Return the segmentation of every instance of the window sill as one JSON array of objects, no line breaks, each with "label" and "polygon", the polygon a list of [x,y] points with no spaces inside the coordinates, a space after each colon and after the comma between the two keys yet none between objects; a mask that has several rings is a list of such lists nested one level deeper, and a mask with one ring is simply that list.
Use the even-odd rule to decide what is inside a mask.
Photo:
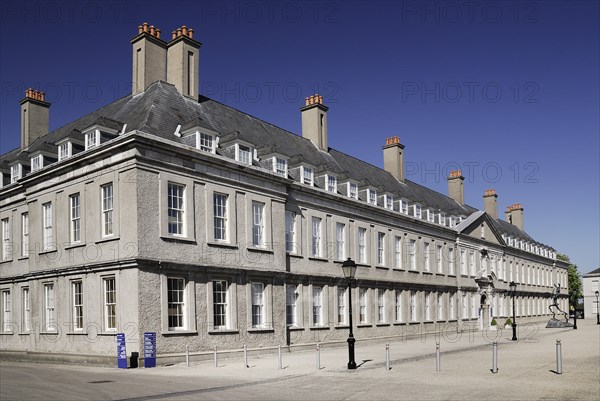
[{"label": "window sill", "polygon": [[430,271],[423,271],[422,273],[425,275],[432,275],[434,274]]},{"label": "window sill", "polygon": [[17,259],[19,261],[28,260],[29,258],[29,256],[24,256]]},{"label": "window sill", "polygon": [[0,260],[0,264],[12,262],[12,259],[6,259],[4,260]]},{"label": "window sill", "polygon": [[305,330],[305,328],[300,326],[289,326],[288,329],[290,331],[301,331]]},{"label": "window sill", "polygon": [[308,328],[311,330],[328,330],[331,328],[328,326],[312,326]]},{"label": "window sill", "polygon": [[388,267],[381,265],[376,265],[375,268],[378,269],[389,270],[389,267]]},{"label": "window sill", "polygon": [[225,334],[223,335],[230,334],[239,334],[239,330],[235,329],[223,329],[221,330],[210,330],[209,329],[208,334],[212,335]]},{"label": "window sill", "polygon": [[38,334],[43,335],[57,335],[60,334],[56,331],[51,332],[45,331],[43,331]]},{"label": "window sill", "polygon": [[220,242],[210,241],[212,242],[207,242],[207,245],[210,247],[215,247],[233,249],[238,249],[238,245],[237,244],[233,244],[226,242]]},{"label": "window sill", "polygon": [[411,269],[407,270],[409,273],[413,273],[418,274],[421,272],[418,270],[414,270]]},{"label": "window sill", "polygon": [[184,336],[189,335],[197,335],[198,333],[197,331],[193,330],[174,330],[170,331],[161,331],[161,335],[166,336],[175,336],[180,335]]},{"label": "window sill", "polygon": [[16,333],[20,336],[32,335],[31,334],[31,332],[29,332],[25,331],[27,332],[22,332]]},{"label": "window sill", "polygon": [[343,325],[336,325],[335,324],[334,329],[349,329],[349,325],[345,325],[347,324]]},{"label": "window sill", "polygon": [[0,335],[3,336],[7,336],[17,334],[14,332],[0,332]]},{"label": "window sill", "polygon": [[196,242],[195,238],[184,237],[172,236],[167,236],[161,235],[160,238],[165,241],[170,242],[178,242],[185,243],[196,244]]},{"label": "window sill", "polygon": [[251,252],[263,253],[274,254],[274,252],[272,249],[266,248],[262,248],[253,246],[249,246],[248,248],[247,246],[247,250]]},{"label": "window sill", "polygon": [[396,326],[406,325],[408,323],[402,322],[394,322],[393,325]]},{"label": "window sill", "polygon": [[405,271],[405,269],[401,268],[394,267],[392,270],[397,271]]},{"label": "window sill", "polygon": [[368,264],[363,262],[359,263],[356,263],[357,267],[364,267],[368,268],[372,267]]},{"label": "window sill", "polygon": [[408,322],[405,324],[410,325],[418,325],[422,322],[416,321],[410,321],[412,322]]},{"label": "window sill", "polygon": [[377,322],[376,327],[382,327],[389,326],[392,324],[388,323],[378,323]]},{"label": "window sill", "polygon": [[371,327],[374,325],[370,324],[362,323],[364,324],[357,324],[358,329],[359,328]]},{"label": "window sill", "polygon": [[300,254],[296,253],[291,253],[287,252],[286,255],[292,258],[302,258],[304,257]]},{"label": "window sill", "polygon": [[86,332],[80,331],[82,332],[69,332],[65,333],[66,335],[71,336],[86,336],[89,334]]},{"label": "window sill", "polygon": [[79,243],[72,243],[64,247],[65,250],[76,249],[76,248],[85,247],[86,245],[86,244],[82,242],[77,242]]},{"label": "window sill", "polygon": [[120,240],[120,237],[118,236],[112,236],[108,237],[108,236],[99,240],[95,241],[95,244],[99,244],[112,241],[116,241]]},{"label": "window sill", "polygon": [[266,328],[249,328],[248,327],[247,332],[252,333],[273,333],[274,331],[274,329],[265,327]]},{"label": "window sill", "polygon": [[47,249],[49,250],[44,250],[39,252],[38,255],[43,255],[52,253],[56,253],[57,251],[57,249]]},{"label": "window sill", "polygon": [[328,262],[329,260],[325,258],[321,257],[310,256],[308,259],[313,261]]}]

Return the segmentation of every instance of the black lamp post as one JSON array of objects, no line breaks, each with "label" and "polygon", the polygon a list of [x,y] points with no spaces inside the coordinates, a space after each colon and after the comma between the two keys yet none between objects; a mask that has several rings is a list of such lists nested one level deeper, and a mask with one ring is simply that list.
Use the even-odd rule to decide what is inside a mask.
[{"label": "black lamp post", "polygon": [[515,298],[517,284],[513,281],[512,280],[509,284],[510,289],[512,294],[513,312],[512,333],[512,341],[517,341],[516,326],[517,328],[516,319]]},{"label": "black lamp post", "polygon": [[352,280],[354,279],[357,267],[354,261],[350,257],[347,260],[343,262],[342,267],[343,273],[345,278],[348,279],[348,294],[349,316],[349,336],[347,340],[348,343],[349,361],[347,365],[348,369],[356,369],[357,367],[355,360],[355,353],[354,348],[355,340],[353,334],[352,311],[352,299],[351,295],[352,285]]},{"label": "black lamp post", "polygon": [[598,301],[598,297],[600,297],[600,292],[596,291],[596,324],[600,324],[600,304]]}]

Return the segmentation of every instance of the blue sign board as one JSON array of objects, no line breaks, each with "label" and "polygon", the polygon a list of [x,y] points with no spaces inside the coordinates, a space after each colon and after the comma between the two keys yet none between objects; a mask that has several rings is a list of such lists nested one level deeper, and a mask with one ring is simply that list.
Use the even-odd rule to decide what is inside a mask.
[{"label": "blue sign board", "polygon": [[118,367],[118,368],[127,369],[127,356],[126,347],[125,334],[123,333],[118,333],[116,336],[117,345]]},{"label": "blue sign board", "polygon": [[144,367],[149,368],[156,367],[156,332],[144,332]]}]

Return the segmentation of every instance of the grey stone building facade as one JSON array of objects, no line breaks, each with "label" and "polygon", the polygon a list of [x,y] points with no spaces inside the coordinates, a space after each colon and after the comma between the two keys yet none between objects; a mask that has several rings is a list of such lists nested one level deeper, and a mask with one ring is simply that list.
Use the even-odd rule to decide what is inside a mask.
[{"label": "grey stone building facade", "polygon": [[28,90],[22,104],[21,147],[0,156],[0,279],[1,313],[0,348],[6,353],[115,357],[115,333],[126,333],[128,352],[142,352],[143,332],[156,332],[159,358],[183,352],[202,353],[214,349],[239,349],[245,344],[252,348],[345,341],[348,333],[348,289],[340,264],[349,257],[359,265],[352,295],[356,339],[372,339],[417,333],[495,328],[502,327],[513,312],[508,282],[517,282],[516,313],[520,323],[547,319],[552,284],[560,283],[566,309],[567,265],[556,259],[556,250],[533,239],[523,230],[523,207],[515,203],[506,210],[506,221],[498,217],[496,191],[485,191],[483,211],[464,203],[463,176],[457,169],[448,176],[448,197],[404,178],[404,147],[396,136],[387,139],[383,148],[384,170],[328,147],[327,109],[320,95],[310,96],[301,109],[302,133],[297,135],[198,94],[198,60],[201,45],[186,26],[179,28],[168,42],[160,38],[160,31],[144,24],[133,39],[133,93],[49,133],[49,105],[42,92]]}]

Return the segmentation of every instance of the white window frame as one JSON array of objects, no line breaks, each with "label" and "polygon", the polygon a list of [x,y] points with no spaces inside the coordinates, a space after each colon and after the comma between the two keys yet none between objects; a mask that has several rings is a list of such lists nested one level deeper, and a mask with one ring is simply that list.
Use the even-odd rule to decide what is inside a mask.
[{"label": "white window frame", "polygon": [[373,189],[369,188],[367,188],[367,203],[374,205],[377,205],[377,191]]},{"label": "white window frame", "polygon": [[10,166],[10,178],[11,178],[10,182],[13,183],[17,182],[21,177],[22,179],[22,164],[18,163]]},{"label": "white window frame", "polygon": [[273,168],[273,172],[278,175],[285,177],[287,177],[288,167],[288,161],[285,159],[281,157],[277,156],[273,156],[272,162]]},{"label": "white window frame", "polygon": [[425,292],[423,293],[424,305],[424,320],[427,321],[432,321],[431,310],[431,293],[429,292]]},{"label": "white window frame", "polygon": [[386,237],[385,233],[382,232],[378,232],[377,239],[377,265],[380,266],[385,266],[386,264],[385,256],[386,241]]},{"label": "white window frame", "polygon": [[39,154],[31,158],[30,163],[31,161],[31,172],[34,172],[39,170],[43,168],[44,167],[43,162],[44,159],[42,154]]},{"label": "white window frame", "polygon": [[229,237],[228,228],[228,207],[229,195],[227,194],[217,192],[213,192],[213,239],[218,242],[227,242]]},{"label": "white window frame", "polygon": [[285,221],[286,233],[285,231],[286,251],[287,253],[296,254],[298,248],[296,243],[297,239],[296,230],[296,212],[286,210],[285,215],[286,220]]},{"label": "white window frame", "polygon": [[443,259],[442,254],[443,256],[443,246],[438,244],[436,244],[435,250],[436,254],[435,256],[436,258],[436,265],[437,273],[443,274],[443,262],[442,264]]},{"label": "white window frame", "polygon": [[23,325],[22,327],[24,332],[29,332],[31,329],[31,304],[30,291],[29,287],[22,287],[22,313]]},{"label": "white window frame", "polygon": [[10,222],[9,218],[5,218],[1,220],[2,248],[2,261],[6,261],[11,259],[10,244]]},{"label": "white window frame", "polygon": [[367,325],[369,321],[368,294],[368,290],[364,288],[359,288],[359,324]]},{"label": "white window frame", "polygon": [[61,143],[58,146],[58,161],[61,161],[68,158],[72,156],[72,144],[69,140],[65,142]]},{"label": "white window frame", "polygon": [[216,152],[217,141],[215,135],[203,132],[197,132],[197,147],[199,150],[213,154],[217,153]]},{"label": "white window frame", "polygon": [[[228,280],[216,279],[218,280],[212,280],[212,297],[211,297],[213,308],[213,330],[228,330],[231,326],[231,317],[230,306],[231,300],[230,291],[231,285]],[[223,296],[217,303],[216,295]],[[218,282],[219,288],[216,286]]]},{"label": "white window frame", "polygon": [[336,260],[342,261],[346,259],[345,233],[345,229],[346,225],[344,223],[336,222]]},{"label": "white window frame", "polygon": [[418,321],[417,308],[417,295],[416,291],[411,291],[410,293],[409,308],[410,314],[409,319],[412,323]]},{"label": "white window frame", "polygon": [[469,275],[471,276],[475,276],[476,272],[475,257],[474,251],[470,249],[469,254]]},{"label": "white window frame", "polygon": [[395,293],[395,321],[400,323],[404,321],[403,310],[403,302],[402,304],[403,291],[401,290],[396,290]]},{"label": "white window frame", "polygon": [[53,221],[53,217],[52,202],[47,202],[42,205],[42,226],[43,250],[46,251],[54,249],[55,243],[54,245]]},{"label": "white window frame", "polygon": [[422,209],[421,205],[418,204],[414,204],[413,207],[413,217],[421,219],[422,217]]},{"label": "white window frame", "polygon": [[455,294],[453,293],[451,294],[449,294],[449,311],[448,315],[450,320],[456,319],[455,300]]},{"label": "white window frame", "polygon": [[405,200],[401,199],[399,202],[399,212],[403,214],[408,215],[409,211],[408,210],[408,202]]},{"label": "white window frame", "polygon": [[252,204],[252,246],[259,248],[265,248],[266,244],[265,237],[265,204],[261,202],[253,201]]},{"label": "white window frame", "polygon": [[313,168],[305,166],[301,166],[300,170],[300,177],[301,183],[302,183],[309,186],[313,186],[314,184],[314,172]]},{"label": "white window frame", "polygon": [[322,219],[318,217],[313,216],[311,220],[311,257],[321,257],[322,253]]},{"label": "white window frame", "polygon": [[1,289],[2,301],[2,332],[9,333],[13,331],[12,318],[12,304],[11,293],[10,289]]},{"label": "white window frame", "polygon": [[101,220],[102,228],[102,237],[108,237],[114,235],[113,219],[114,207],[114,187],[112,182],[105,184],[100,187],[101,197],[101,210],[102,222]]},{"label": "white window frame", "polygon": [[428,242],[423,242],[423,271],[425,272],[429,272],[431,271],[430,258],[430,243]]},{"label": "white window frame", "polygon": [[326,178],[325,186],[327,191],[333,193],[337,193],[337,177],[332,175],[327,174],[325,178]]},{"label": "white window frame", "polygon": [[454,257],[455,259],[454,249],[453,247],[449,247],[448,250],[448,274],[451,275],[455,275],[455,262]]},{"label": "white window frame", "polygon": [[443,294],[441,293],[437,293],[437,304],[436,321],[442,321],[444,320],[443,307]]},{"label": "white window frame", "polygon": [[358,185],[355,183],[348,182],[348,197],[358,200]]},{"label": "white window frame", "polygon": [[180,237],[186,237],[186,218],[186,191],[187,189],[185,184],[178,183],[169,181],[167,185],[167,232],[169,236]]},{"label": "white window frame", "polygon": [[185,277],[169,276],[166,278],[167,288],[167,326],[169,331],[187,330],[187,327],[187,283]]},{"label": "white window frame", "polygon": [[76,193],[69,196],[69,223],[70,241],[72,244],[81,242],[81,198],[80,193]]},{"label": "white window frame", "polygon": [[392,196],[388,194],[384,194],[383,199],[383,207],[390,210],[394,210],[393,196]]},{"label": "white window frame", "polygon": [[242,144],[236,143],[235,146],[235,160],[239,162],[245,164],[250,165],[252,164],[253,156],[253,150],[250,146]]},{"label": "white window frame", "polygon": [[398,269],[402,269],[403,267],[403,261],[402,242],[403,242],[401,236],[395,236],[395,247],[394,268]]},{"label": "white window frame", "polygon": [[320,327],[324,326],[324,310],[323,299],[324,301],[323,292],[323,287],[312,285],[312,323],[313,327]]},{"label": "white window frame", "polygon": [[358,262],[364,264],[368,263],[367,252],[367,229],[363,227],[357,227],[357,258]]},{"label": "white window frame", "polygon": [[117,327],[117,298],[116,277],[103,277],[102,281],[103,301],[103,321],[104,331],[109,332],[116,331]]},{"label": "white window frame", "polygon": [[348,291],[347,287],[337,287],[337,324],[340,326],[344,326],[348,324],[348,318],[347,299],[348,301],[347,292]]},{"label": "white window frame", "polygon": [[99,146],[100,144],[100,137],[101,135],[99,130],[98,129],[94,129],[85,133],[85,150],[88,150]]},{"label": "white window frame", "polygon": [[417,266],[416,253],[416,240],[414,239],[409,239],[408,249],[409,259],[409,270],[411,270],[415,271],[419,268]]},{"label": "white window frame", "polygon": [[378,289],[378,323],[383,324],[387,322],[386,315],[385,293],[386,291],[383,289]]},{"label": "white window frame", "polygon": [[299,314],[299,304],[301,301],[301,295],[299,289],[299,285],[294,285],[286,284],[286,325],[289,327],[300,327]]},{"label": "white window frame", "polygon": [[48,332],[53,332],[57,330],[57,325],[55,305],[55,291],[53,283],[47,283],[43,285],[44,291],[44,314],[45,330]]},{"label": "white window frame", "polygon": [[72,309],[72,313],[73,331],[78,332],[83,331],[84,327],[84,302],[83,283],[81,280],[71,281]]},{"label": "white window frame", "polygon": [[265,284],[261,282],[251,282],[251,324],[252,328],[262,328],[266,327],[266,297]]}]

